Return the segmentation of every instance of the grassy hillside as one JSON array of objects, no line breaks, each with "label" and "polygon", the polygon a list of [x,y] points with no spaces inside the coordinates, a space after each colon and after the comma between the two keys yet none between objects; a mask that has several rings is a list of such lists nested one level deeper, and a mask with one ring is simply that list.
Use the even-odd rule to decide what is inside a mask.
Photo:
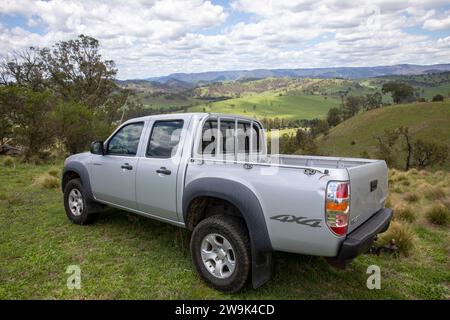
[{"label": "grassy hillside", "polygon": [[196,99],[179,94],[168,94],[158,93],[156,94],[140,94],[139,96],[140,100],[146,107],[154,109],[167,109],[171,107],[186,107],[204,102]]},{"label": "grassy hillside", "polygon": [[257,95],[250,95],[239,98],[225,100],[198,106],[188,109],[191,111],[200,111],[239,114],[258,118],[269,117],[273,118],[276,117],[287,119],[310,119],[319,117],[325,117],[327,112],[330,108],[339,104],[339,100],[327,97],[314,95],[287,95],[271,92]]},{"label": "grassy hillside", "polygon": [[371,86],[380,90],[384,82],[395,81],[404,82],[409,84],[414,87],[416,93],[420,98],[424,98],[429,102],[435,95],[440,94],[445,97],[450,94],[450,72],[443,72],[441,73],[436,73],[416,75],[400,75],[381,77],[374,78],[370,78],[365,81],[360,82],[363,85]]},{"label": "grassy hillside", "polygon": [[342,156],[358,156],[365,151],[372,155],[375,153],[376,137],[382,135],[385,129],[393,129],[403,126],[407,126],[413,134],[414,138],[419,138],[450,146],[450,100],[445,102],[429,103],[421,103],[389,106],[360,114],[344,122],[332,129],[326,137],[320,137],[318,140],[319,151],[324,154]]}]

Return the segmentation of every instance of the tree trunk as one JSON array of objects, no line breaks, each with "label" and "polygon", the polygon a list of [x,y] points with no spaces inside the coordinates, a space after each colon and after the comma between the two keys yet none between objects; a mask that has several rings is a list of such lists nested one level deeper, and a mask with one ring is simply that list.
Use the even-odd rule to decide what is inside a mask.
[{"label": "tree trunk", "polygon": [[410,167],[410,164],[412,152],[412,147],[409,134],[408,135],[408,132],[404,133],[404,134],[407,145],[407,156],[406,161],[405,170],[408,171]]}]

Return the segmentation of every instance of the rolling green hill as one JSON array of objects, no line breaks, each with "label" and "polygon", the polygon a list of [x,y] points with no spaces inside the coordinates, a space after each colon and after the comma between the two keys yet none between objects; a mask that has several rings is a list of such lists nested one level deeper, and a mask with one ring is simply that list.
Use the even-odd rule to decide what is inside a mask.
[{"label": "rolling green hill", "polygon": [[[328,135],[317,139],[320,154],[340,156],[360,156],[362,152],[368,152],[370,156],[374,156],[376,151],[376,137],[383,135],[385,129],[393,129],[403,126],[408,126],[413,135],[413,139],[419,138],[445,145],[450,146],[450,100],[445,102],[409,104],[390,106],[363,113],[347,120],[330,130]],[[450,159],[444,167],[450,168]]]},{"label": "rolling green hill", "polygon": [[[354,79],[332,78],[327,79],[313,78],[278,78],[270,77],[262,79],[245,79],[234,81],[222,81],[205,84],[191,84],[180,81],[172,81],[165,83],[138,80],[121,81],[120,85],[134,92],[132,98],[143,103],[145,107],[168,112],[173,109],[194,111],[218,112],[244,115],[259,118],[279,118],[290,120],[324,118],[329,108],[339,106],[346,96],[364,96],[369,93],[380,92],[384,83],[391,81],[398,81],[405,82],[413,86],[417,99],[424,98],[429,101],[437,94],[441,94],[446,97],[450,94],[450,72],[416,75],[400,75],[361,79]],[[384,94],[383,102],[392,103],[391,94]]]},{"label": "rolling green hill", "polygon": [[339,104],[339,100],[333,98],[315,95],[287,95],[271,92],[267,92],[263,94],[250,95],[239,98],[230,99],[193,107],[188,111],[200,111],[224,113],[238,114],[260,118],[268,117],[272,118],[276,117],[286,119],[306,119],[321,118],[325,117],[327,112],[330,108]]}]

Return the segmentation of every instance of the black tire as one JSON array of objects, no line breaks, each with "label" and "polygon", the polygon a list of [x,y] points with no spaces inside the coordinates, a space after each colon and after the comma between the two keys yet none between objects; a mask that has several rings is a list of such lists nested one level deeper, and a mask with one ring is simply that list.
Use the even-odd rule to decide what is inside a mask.
[{"label": "black tire", "polygon": [[[247,281],[251,270],[251,254],[249,237],[243,220],[235,217],[222,215],[215,215],[201,221],[195,228],[192,234],[190,246],[193,262],[201,278],[212,287],[223,292],[234,293],[239,291],[243,288]],[[225,238],[232,246],[235,257],[235,266],[234,270],[229,277],[222,279],[215,276],[208,270],[203,261],[201,253],[203,240],[210,234],[217,234]]]},{"label": "black tire", "polygon": [[[76,224],[85,225],[92,223],[98,218],[98,206],[87,198],[85,189],[81,183],[80,179],[73,179],[68,182],[64,188],[64,205],[67,217]],[[81,200],[83,204],[83,208],[81,214],[77,215],[73,213],[70,207],[69,200],[69,196],[73,190],[78,191],[81,196]]]}]

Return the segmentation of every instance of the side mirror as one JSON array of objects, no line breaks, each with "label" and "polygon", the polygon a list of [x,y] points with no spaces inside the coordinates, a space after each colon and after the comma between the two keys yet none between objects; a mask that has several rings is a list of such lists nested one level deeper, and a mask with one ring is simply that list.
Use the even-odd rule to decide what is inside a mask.
[{"label": "side mirror", "polygon": [[90,152],[93,154],[104,155],[104,148],[103,141],[95,141],[91,143]]}]

